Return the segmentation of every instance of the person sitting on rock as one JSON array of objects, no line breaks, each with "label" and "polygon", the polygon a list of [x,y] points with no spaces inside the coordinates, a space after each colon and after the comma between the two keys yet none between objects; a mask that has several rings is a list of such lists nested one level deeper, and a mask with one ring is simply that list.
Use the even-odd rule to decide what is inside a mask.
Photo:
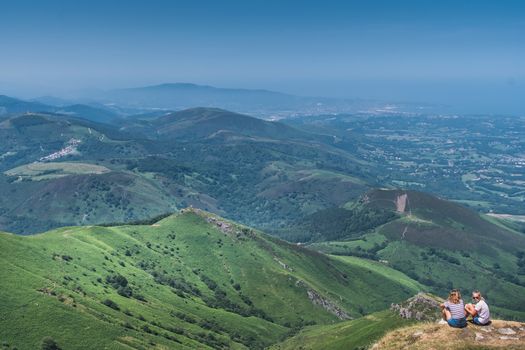
[{"label": "person sitting on rock", "polygon": [[441,304],[440,303],[441,310],[442,308],[443,319],[447,321],[448,325],[455,328],[462,328],[467,325],[466,318],[466,313],[464,303],[461,297],[460,291],[456,289],[452,289],[449,294],[448,300]]},{"label": "person sitting on rock", "polygon": [[487,325],[491,322],[490,317],[490,313],[489,308],[487,304],[479,291],[476,290],[472,292],[472,296],[473,304],[470,303],[465,306],[465,310],[468,315],[472,316],[472,323],[479,325]]}]

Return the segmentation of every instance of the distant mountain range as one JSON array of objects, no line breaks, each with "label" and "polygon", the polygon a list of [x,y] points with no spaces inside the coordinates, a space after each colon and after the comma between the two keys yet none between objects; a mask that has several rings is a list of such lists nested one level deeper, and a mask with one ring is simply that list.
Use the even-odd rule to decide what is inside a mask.
[{"label": "distant mountain range", "polygon": [[[43,96],[33,99],[34,102],[50,106],[65,107],[78,104],[87,105],[112,112],[119,115],[130,115],[159,110],[174,111],[197,107],[208,107],[225,109],[267,119],[279,119],[297,116],[341,113],[372,112],[370,113],[403,114],[420,113],[427,110],[436,110],[441,107],[415,103],[396,103],[389,101],[380,101],[351,98],[307,97],[260,89],[221,88],[217,87],[187,83],[166,83],[152,86],[106,90],[94,90],[72,93],[70,97]],[[41,109],[40,111],[49,111],[49,109]]]},{"label": "distant mountain range", "polygon": [[50,105],[36,101],[27,101],[14,98],[3,95],[0,95],[0,118],[3,116],[31,112],[48,112],[82,118],[98,122],[110,122],[118,116],[117,114],[107,109],[83,104],[78,104],[59,106]]},{"label": "distant mountain range", "polygon": [[354,111],[366,105],[370,105],[370,101],[350,100],[310,97],[302,97],[273,91],[263,90],[220,88],[209,86],[184,83],[172,83],[144,87],[121,89],[106,91],[98,95],[89,96],[104,103],[113,103],[118,105],[136,108],[157,108],[171,110],[178,110],[196,107],[209,107],[220,108],[253,115],[270,117],[273,113],[275,117],[282,117],[286,113],[291,115],[302,114],[313,114],[333,112]]},{"label": "distant mountain range", "polygon": [[51,111],[56,108],[42,103],[26,101],[18,99],[3,95],[0,95],[0,116],[8,114],[12,114],[28,112],[47,112]]}]

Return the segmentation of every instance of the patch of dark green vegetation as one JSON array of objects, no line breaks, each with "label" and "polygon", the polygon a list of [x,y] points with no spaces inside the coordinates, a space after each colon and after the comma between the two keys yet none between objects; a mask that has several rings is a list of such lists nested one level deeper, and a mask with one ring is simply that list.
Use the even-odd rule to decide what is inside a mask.
[{"label": "patch of dark green vegetation", "polygon": [[148,219],[136,220],[131,221],[127,222],[111,223],[104,223],[99,225],[99,226],[106,227],[121,226],[128,225],[152,225],[163,219],[164,219],[175,213],[171,212],[169,213],[164,213],[153,217]]},{"label": "patch of dark green vegetation", "polygon": [[365,232],[382,225],[398,217],[393,211],[382,208],[363,206],[354,206],[353,208],[347,209],[338,207],[334,207],[320,210],[296,222],[295,227],[289,228],[278,233],[281,237],[291,241],[314,242],[351,239],[360,236]]}]

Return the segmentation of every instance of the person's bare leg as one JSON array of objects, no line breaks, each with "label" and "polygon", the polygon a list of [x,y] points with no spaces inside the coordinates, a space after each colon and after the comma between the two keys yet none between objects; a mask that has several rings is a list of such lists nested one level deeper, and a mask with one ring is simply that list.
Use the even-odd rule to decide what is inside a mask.
[{"label": "person's bare leg", "polygon": [[445,309],[442,310],[443,315],[443,319],[447,321],[450,319],[451,319],[451,312],[449,310]]},{"label": "person's bare leg", "polygon": [[475,316],[476,312],[475,308],[472,304],[468,304],[465,306],[465,310],[467,314],[467,316],[469,315],[473,317]]}]

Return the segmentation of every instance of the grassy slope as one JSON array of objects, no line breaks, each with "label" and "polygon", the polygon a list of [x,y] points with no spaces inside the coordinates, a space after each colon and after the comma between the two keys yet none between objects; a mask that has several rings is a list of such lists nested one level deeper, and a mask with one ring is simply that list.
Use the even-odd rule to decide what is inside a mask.
[{"label": "grassy slope", "polygon": [[462,289],[465,294],[474,289],[482,290],[491,304],[493,311],[503,317],[521,320],[525,320],[525,300],[514,296],[525,294],[525,276],[517,274],[519,270],[517,252],[525,250],[525,235],[497,224],[493,218],[490,222],[467,208],[424,194],[411,191],[388,191],[382,190],[369,193],[367,205],[394,210],[396,196],[408,192],[409,203],[403,216],[377,228],[372,232],[367,233],[360,239],[315,243],[310,247],[331,254],[372,256],[376,259],[386,260],[389,265],[426,285],[429,290],[437,294],[444,294],[453,287]]},{"label": "grassy slope", "polygon": [[[354,316],[359,316],[359,311],[377,311],[414,293],[407,283],[401,283],[356,264],[350,264],[235,226],[232,233],[225,233],[206,220],[210,214],[187,212],[164,220],[152,226],[94,227],[64,228],[29,237],[0,233],[1,269],[0,339],[20,349],[34,349],[43,336],[51,336],[68,349],[189,348],[223,347],[228,348],[256,348],[280,341],[291,329],[313,323],[328,324],[337,321],[337,317],[309,301],[305,288],[313,290]],[[135,297],[128,298],[118,294],[105,280],[107,276],[118,273],[127,279]],[[121,310],[115,310],[101,303],[105,298],[114,301]],[[134,299],[140,293],[146,301]],[[366,305],[366,310],[360,310],[359,305]],[[210,278],[217,285],[210,287]]]},{"label": "grassy slope", "polygon": [[352,256],[332,256],[336,259],[343,261],[349,265],[361,267],[370,270],[396,282],[401,284],[410,289],[423,291],[426,288],[423,285],[400,272],[389,267],[382,263],[371,260],[365,259],[360,258]]},{"label": "grassy slope", "polygon": [[356,349],[368,347],[376,340],[392,329],[408,325],[412,322],[401,318],[393,312],[386,310],[353,320],[340,323],[333,325],[315,326],[307,327],[296,335],[282,342],[271,347],[272,350],[295,350],[299,349],[308,350],[323,349],[338,350]]},{"label": "grassy slope", "polygon": [[[525,288],[508,280],[505,271],[516,271],[516,259],[513,255],[501,250],[496,250],[497,254],[493,257],[478,253],[469,253],[469,256],[464,256],[461,252],[443,251],[448,256],[457,259],[459,264],[451,263],[439,256],[429,254],[429,249],[403,241],[393,241],[377,253],[377,258],[388,262],[388,266],[393,267],[400,271],[404,272],[421,283],[425,289],[444,296],[452,287],[459,288],[466,294],[471,290],[478,289],[482,290],[487,297],[495,314],[508,318],[520,320],[525,319],[525,307],[523,298],[516,299],[515,296],[525,293]],[[358,240],[347,242],[333,242],[317,243],[311,247],[327,253],[348,254],[354,254],[370,248],[375,239],[381,239],[381,234],[374,234],[374,240]],[[500,264],[500,269],[494,269],[494,264]],[[355,257],[340,257],[344,259],[351,259]],[[383,236],[383,241],[387,239]]]}]

